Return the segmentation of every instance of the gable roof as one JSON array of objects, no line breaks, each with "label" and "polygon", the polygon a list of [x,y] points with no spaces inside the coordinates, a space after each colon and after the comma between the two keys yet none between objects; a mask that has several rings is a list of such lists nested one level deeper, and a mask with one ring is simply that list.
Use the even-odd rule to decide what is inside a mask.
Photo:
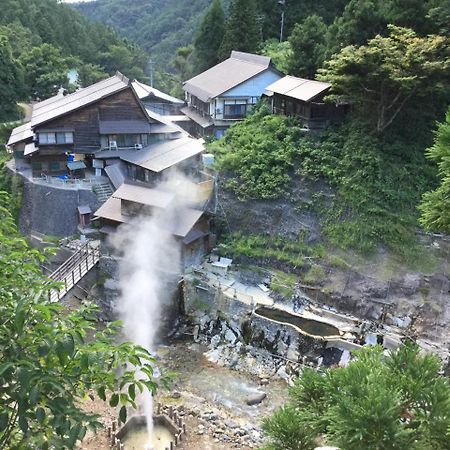
[{"label": "gable roof", "polygon": [[121,160],[134,164],[151,171],[158,173],[196,155],[201,154],[204,150],[203,141],[184,136],[183,138],[171,140],[165,140],[147,147],[141,150],[124,151],[120,156]]},{"label": "gable roof", "polygon": [[128,79],[117,71],[116,75],[87,87],[65,96],[59,94],[34,105],[31,120],[31,128],[48,121],[81,108],[129,87],[130,83]]},{"label": "gable roof", "polygon": [[266,88],[266,91],[283,95],[307,102],[312,100],[320,94],[324,93],[331,87],[330,83],[323,82],[290,76],[286,76],[276,81]]},{"label": "gable roof", "polygon": [[185,82],[182,88],[187,92],[206,102],[235,87],[265,71],[271,66],[271,58],[247,53],[233,51],[228,59],[222,62]]},{"label": "gable roof", "polygon": [[140,82],[136,80],[132,80],[132,85],[136,93],[141,100],[148,97],[153,97],[171,103],[180,104],[184,104],[184,101],[169,95],[153,87]]}]

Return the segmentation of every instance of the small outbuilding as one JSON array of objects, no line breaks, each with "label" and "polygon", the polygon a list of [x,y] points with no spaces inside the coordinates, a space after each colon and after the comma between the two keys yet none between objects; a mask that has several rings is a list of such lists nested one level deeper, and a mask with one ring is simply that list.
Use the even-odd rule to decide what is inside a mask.
[{"label": "small outbuilding", "polygon": [[306,126],[310,129],[322,129],[327,127],[330,122],[342,120],[349,108],[349,104],[326,103],[324,99],[331,87],[329,83],[290,76],[286,76],[266,87],[265,95],[271,99],[272,113],[290,116],[297,116],[303,120]]}]

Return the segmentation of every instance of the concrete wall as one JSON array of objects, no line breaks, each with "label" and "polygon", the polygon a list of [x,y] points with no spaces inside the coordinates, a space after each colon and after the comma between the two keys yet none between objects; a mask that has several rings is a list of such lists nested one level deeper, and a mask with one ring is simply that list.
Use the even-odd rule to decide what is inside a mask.
[{"label": "concrete wall", "polygon": [[89,205],[94,213],[100,205],[94,192],[89,189],[65,189],[49,185],[37,184],[32,182],[28,179],[24,177],[23,198],[23,206],[20,213],[19,222],[20,231],[24,234],[29,235],[35,232],[47,235],[62,237],[69,236],[77,233],[77,229],[79,221],[77,207],[81,205]]}]

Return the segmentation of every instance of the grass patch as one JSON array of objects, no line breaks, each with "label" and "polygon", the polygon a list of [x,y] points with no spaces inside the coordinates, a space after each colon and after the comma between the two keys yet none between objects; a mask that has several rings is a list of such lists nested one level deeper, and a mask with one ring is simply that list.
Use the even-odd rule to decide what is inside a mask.
[{"label": "grass patch", "polygon": [[303,280],[306,284],[313,285],[318,284],[322,282],[326,279],[326,274],[324,269],[320,266],[315,264],[316,265],[312,265],[305,275],[304,274]]},{"label": "grass patch", "polygon": [[301,268],[305,266],[305,256],[311,256],[314,248],[305,244],[303,236],[300,236],[296,241],[290,240],[276,236],[252,235],[245,235],[242,233],[231,233],[225,237],[223,242],[218,246],[219,252],[222,256],[230,256],[234,258],[244,257],[265,262],[274,261],[285,264],[295,269]]},{"label": "grass patch", "polygon": [[295,287],[298,281],[297,275],[283,272],[278,270],[272,270],[272,274],[273,274],[271,282],[270,287],[273,291],[282,295],[285,297],[289,298],[293,296],[295,292]]}]

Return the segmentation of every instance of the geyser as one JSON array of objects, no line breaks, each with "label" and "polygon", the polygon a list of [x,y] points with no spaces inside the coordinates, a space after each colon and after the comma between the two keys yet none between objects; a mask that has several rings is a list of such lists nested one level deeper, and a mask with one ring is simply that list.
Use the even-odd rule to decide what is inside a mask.
[{"label": "geyser", "polygon": [[[174,199],[169,206],[162,208],[154,208],[144,216],[137,217],[127,225],[122,225],[112,240],[113,245],[120,255],[118,272],[121,294],[118,302],[117,309],[124,324],[124,332],[128,339],[152,352],[160,319],[161,305],[171,293],[167,287],[175,275],[181,273],[180,254],[180,247],[171,232],[174,228],[184,206],[189,203],[194,184],[178,174],[173,174],[169,179],[161,183],[157,188],[173,194]],[[153,402],[151,393],[145,392],[138,400],[144,411],[147,421],[148,443],[150,445],[153,432]]]}]

